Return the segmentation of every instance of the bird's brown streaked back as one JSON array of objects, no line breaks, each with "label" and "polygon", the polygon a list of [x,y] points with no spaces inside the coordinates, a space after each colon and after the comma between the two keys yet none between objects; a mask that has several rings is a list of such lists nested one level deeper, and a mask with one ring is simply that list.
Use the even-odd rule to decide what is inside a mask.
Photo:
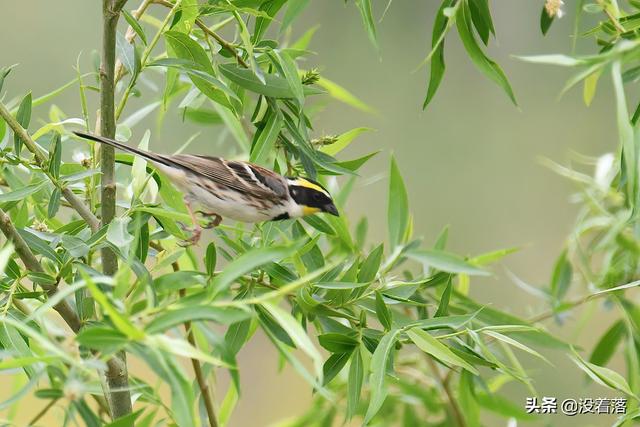
[{"label": "bird's brown streaked back", "polygon": [[[135,147],[129,146],[113,139],[82,132],[74,132],[77,136],[87,139],[106,144],[137,155],[162,165],[181,169],[210,179],[217,184],[257,197],[274,201],[284,199],[288,196],[286,183],[283,177],[270,170],[249,163],[236,161],[229,161],[225,162],[222,158],[210,156],[181,154],[177,155],[167,155],[152,153]],[[256,185],[246,185],[245,181]]]}]

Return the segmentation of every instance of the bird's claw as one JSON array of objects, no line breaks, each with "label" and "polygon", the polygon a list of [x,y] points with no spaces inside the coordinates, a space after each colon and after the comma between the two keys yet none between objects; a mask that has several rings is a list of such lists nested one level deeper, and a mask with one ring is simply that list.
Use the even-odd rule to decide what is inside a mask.
[{"label": "bird's claw", "polygon": [[191,228],[184,226],[182,223],[181,226],[182,230],[188,232],[192,233],[191,236],[180,242],[177,244],[182,247],[186,247],[195,245],[199,242],[202,232],[202,228],[198,227]]},{"label": "bird's claw", "polygon": [[209,218],[213,217],[213,219],[210,219],[203,227],[203,228],[208,229],[214,228],[218,226],[221,222],[223,218],[219,215],[215,213],[211,213],[202,211],[195,212],[200,214],[204,217]]}]

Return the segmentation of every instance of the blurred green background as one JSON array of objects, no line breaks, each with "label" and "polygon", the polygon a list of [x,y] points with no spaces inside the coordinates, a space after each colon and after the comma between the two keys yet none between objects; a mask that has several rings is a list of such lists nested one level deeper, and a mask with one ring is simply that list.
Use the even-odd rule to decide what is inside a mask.
[{"label": "blurred green background", "polygon": [[[450,248],[460,253],[474,254],[500,248],[517,246],[523,249],[506,259],[504,266],[528,283],[541,287],[547,283],[555,259],[571,229],[575,211],[569,200],[573,187],[538,162],[542,156],[565,164],[573,151],[596,156],[615,149],[616,143],[613,103],[608,76],[604,75],[592,106],[585,107],[579,87],[558,100],[558,94],[568,76],[567,70],[522,63],[511,55],[570,52],[574,12],[570,3],[566,17],[554,23],[546,39],[539,32],[539,17],[543,1],[491,1],[497,34],[488,51],[503,67],[515,90],[520,107],[514,107],[499,88],[476,72],[454,32],[446,41],[447,70],[440,90],[426,112],[420,108],[426,91],[427,69],[417,67],[429,51],[433,17],[439,1],[394,1],[379,28],[381,54],[370,45],[355,7],[338,0],[312,2],[294,26],[292,39],[316,24],[320,25],[310,48],[317,53],[308,60],[308,67],[317,66],[324,76],[344,86],[378,111],[375,116],[332,101],[315,122],[317,135],[337,134],[362,125],[377,130],[363,135],[342,155],[347,159],[379,149],[384,151],[368,164],[347,208],[351,217],[369,216],[371,241],[385,239],[387,171],[390,152],[395,152],[409,191],[416,233],[431,242],[445,225],[450,225]],[[72,79],[77,56],[82,51],[83,71],[90,71],[91,52],[100,46],[100,2],[81,0],[28,0],[2,3],[0,13],[1,65],[19,64],[5,84],[8,100],[31,90],[37,97]],[[259,335],[239,353],[244,393],[230,424],[234,426],[262,426],[301,412],[313,397],[305,382],[288,368],[279,374],[277,355],[265,338]],[[201,132],[189,151],[226,156],[233,141],[220,142],[221,127],[203,127],[183,122],[173,109],[164,122],[161,142],[153,118],[134,128],[134,138],[140,138],[145,128],[152,128],[151,149],[171,152],[196,131]],[[552,397],[600,397],[608,393],[597,386],[585,387],[585,376],[561,353],[545,352],[556,366],[550,367],[528,359],[538,392]],[[471,292],[479,301],[524,316],[546,310],[544,303],[516,287],[499,266],[492,278],[472,281]],[[552,331],[589,349],[610,322],[606,307],[597,305],[589,313],[575,311],[560,329],[549,322]],[[550,425],[610,425],[608,417],[567,417],[557,415],[544,421]],[[77,89],[68,90],[55,101],[69,116],[81,116]],[[43,401],[17,407],[18,420],[27,420]],[[5,400],[14,386],[11,377],[0,378],[0,400]],[[525,388],[508,385],[509,395],[524,406]],[[35,108],[32,128],[48,113],[45,107]],[[138,99],[125,112],[124,117],[143,104]],[[387,1],[374,2],[379,17]],[[587,314],[593,316],[587,328],[582,321]],[[90,108],[95,112],[97,95],[93,94]],[[575,293],[585,292],[584,285],[573,289]],[[225,392],[223,379],[217,399]]]}]

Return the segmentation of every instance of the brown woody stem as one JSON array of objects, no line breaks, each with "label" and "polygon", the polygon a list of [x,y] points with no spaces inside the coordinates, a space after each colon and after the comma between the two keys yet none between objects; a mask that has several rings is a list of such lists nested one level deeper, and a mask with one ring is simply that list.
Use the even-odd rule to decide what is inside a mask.
[{"label": "brown woody stem", "polygon": [[[208,418],[210,427],[218,427],[217,418],[213,402],[214,400],[210,389],[200,363],[198,359],[191,359],[191,361],[199,388],[201,392]],[[193,332],[191,322],[187,321],[184,325],[187,335],[188,342],[194,347],[197,348],[197,344]],[[150,246],[159,251],[164,251],[164,249],[160,243],[151,242]],[[174,271],[179,271],[180,269],[178,262],[173,262],[172,267]],[[180,298],[186,296],[186,291],[183,289],[180,290]]]},{"label": "brown woody stem", "polygon": [[[116,31],[121,9],[125,6],[126,0],[103,0],[103,13],[102,56],[100,72],[100,132],[102,136],[114,138],[116,127],[114,98],[115,94],[115,67]],[[109,391],[108,399],[112,418],[118,419],[132,412],[131,398],[129,388],[125,352],[121,352],[108,361],[105,376]],[[100,148],[100,164],[102,176],[101,183],[101,213],[103,225],[109,224],[115,216],[116,208],[115,161],[115,152],[113,147],[103,144]],[[118,266],[116,254],[106,246],[101,253],[103,273],[112,276],[117,272]]]}]

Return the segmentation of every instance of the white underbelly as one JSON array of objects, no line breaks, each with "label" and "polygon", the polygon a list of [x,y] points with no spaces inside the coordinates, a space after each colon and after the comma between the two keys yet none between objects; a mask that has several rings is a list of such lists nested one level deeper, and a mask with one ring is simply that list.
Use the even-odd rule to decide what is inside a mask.
[{"label": "white underbelly", "polygon": [[228,191],[221,194],[221,197],[216,197],[206,189],[200,187],[195,189],[191,189],[191,200],[197,203],[201,208],[207,212],[214,213],[233,220],[251,223],[270,220],[286,212],[286,206],[282,205],[277,205],[272,207],[264,208],[255,205],[249,202],[238,194]]}]

